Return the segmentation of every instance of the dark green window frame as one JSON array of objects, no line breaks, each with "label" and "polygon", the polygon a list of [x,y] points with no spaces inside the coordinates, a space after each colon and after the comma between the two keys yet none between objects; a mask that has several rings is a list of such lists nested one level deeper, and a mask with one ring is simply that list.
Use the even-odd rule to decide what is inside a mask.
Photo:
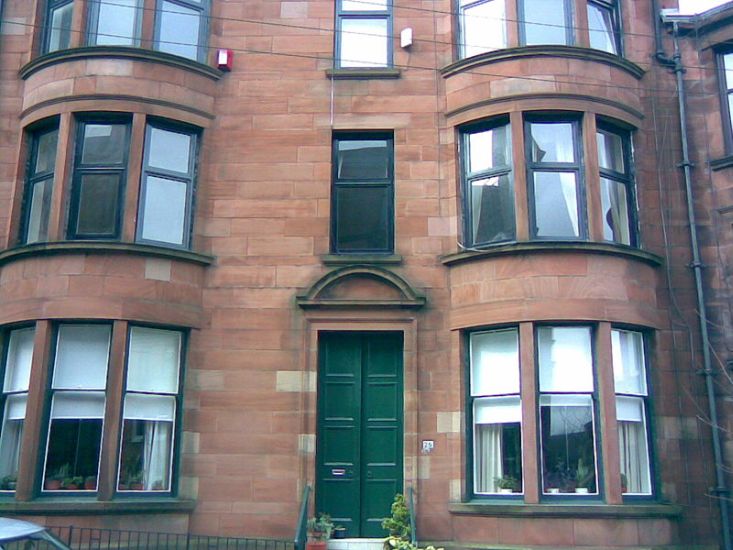
[{"label": "dark green window frame", "polygon": [[[65,49],[70,48],[71,32],[71,16],[73,18],[74,0],[46,0],[44,19],[43,37],[41,49],[42,54]],[[71,10],[68,20],[68,26],[58,26],[54,21],[54,15],[65,9]],[[51,42],[55,40],[54,31],[67,34],[58,37],[57,43]]]},{"label": "dark green window frame", "polygon": [[[129,157],[131,123],[130,119],[108,118],[81,119],[77,124],[76,141],[69,220],[67,232],[67,236],[70,240],[103,239],[118,240],[121,235],[121,222],[123,215],[127,172]],[[80,230],[79,225],[84,207],[81,188],[85,177],[91,177],[96,175],[116,178],[116,188],[114,210],[110,220],[112,227],[106,231],[88,231]],[[116,162],[84,162],[84,146],[85,130],[89,127],[94,125],[105,126],[105,125],[122,127],[124,132],[124,145],[120,160]]]},{"label": "dark green window frame", "polygon": [[[148,120],[145,132],[145,141],[136,233],[136,240],[140,242],[183,249],[190,249],[197,170],[197,162],[200,133],[198,129],[179,124],[174,124],[156,120]],[[147,200],[150,194],[150,184],[152,180],[164,181],[174,184],[185,184],[185,195],[183,209],[180,220],[181,226],[181,235],[180,242],[162,238],[150,238],[146,236]],[[187,153],[188,159],[186,172],[151,165],[151,146],[153,130],[159,130],[167,133],[178,134],[189,138],[189,145]]]},{"label": "dark green window frame", "polygon": [[[588,23],[589,43],[591,48],[595,49],[599,49],[615,55],[623,56],[622,26],[622,21],[620,11],[620,2],[617,0],[588,0],[589,19]],[[595,48],[593,44],[593,32],[601,32],[598,30],[595,31],[590,28],[590,11],[591,7],[607,15],[610,25],[610,30],[612,34],[612,38],[611,42],[614,52],[604,48]]]},{"label": "dark green window frame", "polygon": [[[26,179],[23,197],[21,224],[19,242],[23,244],[46,241],[48,237],[48,227],[55,174],[55,163],[58,140],[58,121],[55,120],[52,124],[42,126],[29,131],[29,149],[28,160],[26,164]],[[39,168],[39,158],[42,153],[41,146],[47,139],[49,144],[53,144],[53,152],[49,151],[45,169]]]},{"label": "dark green window frame", "polygon": [[[512,138],[511,125],[507,117],[502,118],[466,127],[461,130],[461,151],[463,204],[464,216],[464,241],[467,247],[478,247],[501,242],[516,240],[516,216],[514,204],[514,192],[512,146]],[[505,163],[480,169],[472,169],[476,156],[491,158],[493,151],[482,151],[472,145],[472,137],[487,132],[491,132],[493,146],[494,132],[504,131],[504,145]],[[487,237],[482,237],[482,227],[496,223],[500,226],[491,231]],[[475,188],[480,182],[488,182],[482,189],[480,198],[474,196]],[[493,198],[486,194],[490,189],[496,189]],[[482,203],[477,208],[476,202]]]},{"label": "dark green window frame", "polygon": [[[393,64],[393,0],[386,0],[386,10],[372,10],[366,9],[358,10],[354,9],[344,10],[343,3],[351,0],[336,0],[336,22],[334,68],[353,68],[358,67],[366,70],[370,69],[391,68]],[[386,26],[386,36],[384,37],[386,50],[386,59],[384,64],[372,64],[367,61],[363,62],[359,60],[343,60],[344,42],[344,22],[359,21],[383,21]]]},{"label": "dark green window frame", "polygon": [[[121,45],[139,47],[141,42],[141,34],[142,20],[145,0],[135,0],[135,6],[130,9],[134,10],[132,24],[132,31],[131,36],[109,36],[99,32],[101,21],[103,17],[103,4],[107,4],[113,7],[127,9],[127,6],[119,4],[119,0],[93,0],[89,5],[88,34],[87,40],[89,45]],[[120,39],[129,39],[130,44],[116,44]],[[99,38],[107,36],[106,38]]]},{"label": "dark green window frame", "polygon": [[564,11],[563,15],[564,39],[562,42],[550,42],[538,41],[528,44],[528,29],[531,25],[538,26],[545,26],[550,29],[557,29],[557,25],[543,22],[542,17],[534,19],[534,14],[529,13],[528,2],[540,2],[544,4],[549,0],[518,0],[519,35],[520,39],[520,45],[540,45],[555,44],[571,46],[575,45],[574,20],[574,0],[554,0],[562,5]]},{"label": "dark green window frame", "polygon": [[[530,238],[536,240],[587,240],[588,236],[585,193],[584,174],[583,143],[580,118],[576,117],[560,115],[527,115],[524,121],[525,155],[525,161],[527,173],[527,194],[529,199],[530,231]],[[540,209],[537,204],[538,197],[535,188],[535,177],[539,174],[573,174],[575,181],[575,208],[577,228],[573,228],[577,235],[564,234],[560,235],[541,235],[538,225],[538,217],[544,213],[544,209]],[[532,128],[535,124],[539,125],[548,124],[565,124],[571,126],[572,151],[575,161],[563,162],[532,160],[537,151],[533,148]],[[572,214],[568,209],[569,221],[572,227],[573,218]],[[563,197],[567,202],[567,197]]]},{"label": "dark green window frame", "polygon": [[[205,64],[208,56],[209,13],[210,7],[210,0],[156,0],[155,13],[156,13],[153,46],[155,50],[169,53],[190,59]],[[198,26],[195,43],[178,43],[178,40],[171,40],[164,38],[166,32],[171,32],[163,25],[166,14],[172,13],[186,17],[196,17]],[[196,51],[193,54],[182,52],[180,46],[188,47]],[[183,11],[176,12],[176,7]],[[186,13],[194,11],[193,15]]]},{"label": "dark green window frame", "polygon": [[[334,133],[333,144],[331,218],[331,251],[335,254],[391,254],[394,250],[394,141],[392,132],[376,132],[372,133]],[[348,246],[344,238],[348,226],[358,224],[360,220],[353,218],[345,219],[339,214],[344,195],[366,189],[379,194],[384,202],[384,210],[375,213],[383,218],[383,222],[372,227],[365,228],[367,233],[374,235],[376,231],[378,238],[383,244],[379,246]],[[386,142],[385,177],[379,178],[363,178],[359,177],[339,178],[338,157],[340,143],[357,142]]]}]

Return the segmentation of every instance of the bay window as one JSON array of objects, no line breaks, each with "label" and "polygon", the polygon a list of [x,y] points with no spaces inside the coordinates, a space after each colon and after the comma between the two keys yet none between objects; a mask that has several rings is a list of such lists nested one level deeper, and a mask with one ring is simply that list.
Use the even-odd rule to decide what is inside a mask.
[{"label": "bay window", "polygon": [[[650,497],[653,493],[648,422],[649,410],[647,376],[642,332],[606,326],[601,329],[593,325],[550,325],[528,322],[525,327],[504,327],[472,331],[467,335],[468,385],[466,402],[467,448],[470,464],[466,474],[469,498],[526,498],[528,503],[607,498],[604,488],[621,486],[617,497]],[[618,462],[616,473],[601,471],[603,454]],[[599,422],[603,410],[612,411],[615,403],[616,416],[610,414],[604,423]],[[607,351],[600,360],[595,349],[598,344]],[[618,449],[614,446],[618,435]]]},{"label": "bay window", "polygon": [[648,396],[643,338],[642,333],[631,331],[614,329],[612,333],[612,345],[620,460],[622,493],[626,495],[651,495],[651,480],[647,422]]},{"label": "bay window", "polygon": [[620,39],[618,5],[616,0],[589,0],[587,6],[588,27],[590,48],[605,51],[612,54],[620,55]]},{"label": "bay window", "polygon": [[69,239],[119,239],[124,185],[126,176],[129,147],[130,124],[127,122],[81,121],[78,128],[69,225]]},{"label": "bay window", "polygon": [[393,139],[392,134],[337,134],[333,141],[332,227],[331,232],[331,251],[338,254],[351,253],[389,253],[393,251],[394,230]]},{"label": "bay window", "polygon": [[584,221],[584,212],[581,206],[581,172],[580,133],[579,122],[575,120],[530,119],[525,122],[525,139],[529,194],[531,198],[530,208],[531,216],[531,233],[535,238],[575,239],[585,237]]},{"label": "bay window", "polygon": [[507,47],[506,24],[506,0],[459,0],[460,57],[469,57],[490,51]]},{"label": "bay window", "polygon": [[2,394],[4,401],[2,424],[0,436],[0,490],[13,490],[17,477],[19,457],[27,404],[35,330],[31,327],[12,330],[8,333],[5,360],[3,390]]},{"label": "bay window", "polygon": [[96,489],[103,429],[111,330],[110,325],[62,324],[58,329],[51,387],[51,406],[44,469],[44,490],[92,490]]},{"label": "bay window", "polygon": [[142,0],[98,0],[90,4],[90,24],[89,41],[90,45],[109,45],[140,46],[140,31],[142,23]]},{"label": "bay window", "polygon": [[514,194],[512,176],[511,132],[508,124],[500,122],[494,126],[480,127],[465,132],[462,145],[464,150],[464,174],[466,202],[465,232],[471,246],[515,239]]},{"label": "bay window", "polygon": [[20,242],[27,243],[42,242],[48,240],[48,226],[50,214],[52,193],[54,185],[54,176],[58,136],[58,127],[54,127],[40,129],[33,132],[30,137],[30,146],[27,178],[24,197],[23,216]]},{"label": "bay window", "polygon": [[553,44],[566,45],[572,45],[574,39],[573,26],[573,2],[569,0],[519,0],[520,34],[522,45],[549,45]]},{"label": "bay window", "polygon": [[470,341],[471,366],[470,375],[470,399],[472,403],[470,413],[473,420],[473,490],[475,494],[522,493],[521,411],[518,336],[518,330],[512,328],[471,334]]},{"label": "bay window", "polygon": [[141,327],[131,327],[129,336],[126,387],[123,409],[123,424],[118,483],[118,491],[171,491],[173,440],[178,395],[182,337],[181,332]]},{"label": "bay window", "polygon": [[164,0],[156,5],[156,18],[154,46],[156,50],[176,55],[201,62],[206,62],[206,48],[208,0]]},{"label": "bay window", "polygon": [[721,102],[721,110],[723,114],[723,130],[727,153],[730,154],[733,150],[733,52],[729,51],[724,51],[718,54],[719,78],[720,82]]},{"label": "bay window", "polygon": [[593,401],[594,385],[593,363],[591,345],[591,331],[589,327],[538,327],[537,332],[537,346],[540,396],[539,401],[540,411],[541,463],[543,494],[567,493],[597,494],[594,407]]},{"label": "bay window", "polygon": [[45,18],[44,34],[42,48],[42,53],[48,53],[69,48],[71,44],[72,30],[72,20],[74,5],[74,0],[47,0]]},{"label": "bay window", "polygon": [[630,141],[628,133],[611,127],[599,125],[597,131],[598,157],[600,172],[602,214],[604,239],[613,242],[626,245],[636,245],[636,237],[634,229],[634,188],[632,184],[632,176],[630,172]]},{"label": "bay window", "polygon": [[392,63],[392,46],[391,42],[392,28],[392,0],[337,0],[336,27],[336,44],[335,67],[340,68],[369,68],[390,67]]}]

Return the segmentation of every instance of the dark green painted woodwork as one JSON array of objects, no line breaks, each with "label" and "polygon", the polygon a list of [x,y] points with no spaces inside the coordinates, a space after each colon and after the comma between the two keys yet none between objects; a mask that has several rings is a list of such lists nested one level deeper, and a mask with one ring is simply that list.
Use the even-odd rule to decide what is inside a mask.
[{"label": "dark green painted woodwork", "polygon": [[330,514],[336,524],[344,526],[349,537],[383,537],[386,533],[381,527],[381,520],[388,515],[395,493],[402,492],[403,458],[403,392],[402,377],[403,335],[398,332],[322,332],[319,339],[319,362],[316,511]]}]

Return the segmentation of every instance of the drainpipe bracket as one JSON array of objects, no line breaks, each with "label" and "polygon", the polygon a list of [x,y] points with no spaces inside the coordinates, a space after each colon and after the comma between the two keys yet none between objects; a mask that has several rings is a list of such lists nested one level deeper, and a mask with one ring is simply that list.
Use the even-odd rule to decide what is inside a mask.
[{"label": "drainpipe bracket", "polygon": [[706,267],[707,266],[703,263],[699,261],[693,261],[688,264],[688,268],[689,267],[693,269],[701,269]]},{"label": "drainpipe bracket", "polygon": [[679,168],[693,168],[695,167],[695,163],[687,161],[688,162],[682,162],[676,165]]},{"label": "drainpipe bracket", "polygon": [[726,497],[730,494],[730,490],[726,489],[728,488],[717,486],[719,487],[713,487],[709,488],[709,493],[716,496],[722,497]]}]

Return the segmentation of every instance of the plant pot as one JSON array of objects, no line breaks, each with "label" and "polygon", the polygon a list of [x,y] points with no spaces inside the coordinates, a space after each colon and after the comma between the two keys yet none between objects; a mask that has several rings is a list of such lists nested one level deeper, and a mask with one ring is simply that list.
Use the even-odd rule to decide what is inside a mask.
[{"label": "plant pot", "polygon": [[61,488],[61,482],[60,480],[52,479],[46,479],[44,483],[44,489],[47,490],[60,490]]},{"label": "plant pot", "polygon": [[509,494],[513,493],[513,490],[509,488],[500,488],[499,491],[499,493],[504,494]]},{"label": "plant pot", "polygon": [[557,494],[560,492],[559,488],[548,488],[547,491],[547,493],[552,494]]},{"label": "plant pot", "polygon": [[140,491],[144,488],[142,483],[131,483],[129,487],[131,491],[132,490],[135,490]]},{"label": "plant pot", "polygon": [[335,539],[343,539],[347,538],[347,530],[344,528],[337,529],[339,528],[333,530],[332,534],[332,538]]},{"label": "plant pot", "polygon": [[96,480],[94,481],[85,481],[84,485],[84,489],[87,490],[96,490]]},{"label": "plant pot", "polygon": [[64,489],[69,490],[78,490],[79,488],[79,486],[77,484],[71,483],[64,486]]},{"label": "plant pot", "polygon": [[308,541],[306,544],[306,550],[327,550],[327,540],[315,540],[313,541]]},{"label": "plant pot", "polygon": [[575,493],[578,494],[587,494],[589,493],[589,489],[585,487],[579,487],[575,489]]},{"label": "plant pot", "polygon": [[8,490],[14,491],[16,490],[17,482],[13,481],[12,482],[8,482],[8,487],[7,485]]}]

